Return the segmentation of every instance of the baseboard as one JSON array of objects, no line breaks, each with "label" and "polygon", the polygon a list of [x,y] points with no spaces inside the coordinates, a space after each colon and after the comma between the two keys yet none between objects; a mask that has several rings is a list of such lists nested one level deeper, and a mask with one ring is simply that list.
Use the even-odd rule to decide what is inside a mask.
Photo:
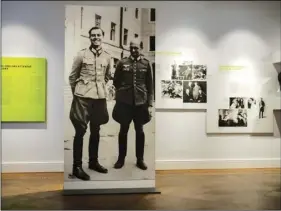
[{"label": "baseboard", "polygon": [[[179,160],[156,160],[156,170],[165,170],[198,169],[218,169],[253,168],[281,168],[281,158],[261,158],[259,159],[201,159]],[[2,162],[2,173],[25,172],[64,172],[64,165],[63,161],[59,161],[55,162]]]},{"label": "baseboard", "polygon": [[260,159],[201,159],[179,160],[158,160],[156,163],[156,169],[159,170],[170,170],[191,169],[229,169],[252,168],[280,168],[281,166],[281,159],[279,158],[262,158]]},{"label": "baseboard", "polygon": [[63,172],[64,170],[64,162],[62,161],[58,161],[56,162],[53,161],[49,162],[3,162],[2,165],[2,171],[3,173],[30,172]]}]

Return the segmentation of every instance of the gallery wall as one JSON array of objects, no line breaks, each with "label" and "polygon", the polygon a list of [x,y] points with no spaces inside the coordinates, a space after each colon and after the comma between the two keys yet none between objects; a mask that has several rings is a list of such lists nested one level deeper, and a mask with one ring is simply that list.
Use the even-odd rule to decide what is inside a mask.
[{"label": "gallery wall", "polygon": [[[191,59],[199,63],[208,63],[208,74],[215,74],[218,70],[218,65],[226,63],[232,59],[239,59],[247,57],[247,64],[263,64],[266,68],[259,67],[256,71],[259,76],[262,70],[265,76],[276,78],[274,67],[269,65],[271,56],[280,50],[280,2],[274,2],[144,2],[84,2],[87,5],[121,5],[131,7],[155,7],[157,12],[156,37],[156,51],[175,52],[188,52],[186,61]],[[68,2],[10,2],[4,1],[2,5],[2,56],[27,56],[46,57],[48,62],[47,124],[2,124],[2,153],[3,171],[62,171],[64,155],[63,138],[64,131],[63,124],[64,42],[64,7]],[[156,169],[198,168],[216,168],[271,167],[280,166],[280,136],[236,134],[206,134],[206,110],[202,109],[174,109],[161,107],[156,110]],[[165,75],[169,76],[169,69],[161,68],[161,63],[157,70],[157,78],[160,75],[159,71],[168,71]],[[274,124],[275,132],[278,133],[278,124],[275,117]],[[156,78],[156,87],[160,81]],[[256,61],[262,57],[263,61]],[[69,4],[78,4],[71,1]],[[84,3],[79,1],[79,6]]]}]

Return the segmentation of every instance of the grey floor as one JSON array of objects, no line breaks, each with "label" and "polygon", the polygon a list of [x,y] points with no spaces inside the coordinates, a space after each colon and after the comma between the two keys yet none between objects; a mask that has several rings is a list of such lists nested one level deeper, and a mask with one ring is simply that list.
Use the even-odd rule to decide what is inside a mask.
[{"label": "grey floor", "polygon": [[[118,140],[119,124],[114,121],[111,116],[113,107],[116,101],[110,101],[108,104],[108,110],[110,118],[109,122],[101,127],[101,135],[99,151],[99,162],[109,170],[108,174],[102,174],[89,170],[87,165],[88,159],[88,152],[89,132],[87,132],[84,138],[83,156],[84,170],[91,176],[91,180],[150,180],[155,178],[155,139],[154,141],[155,131],[154,119],[144,127],[146,136],[145,153],[145,161],[148,167],[149,168],[145,171],[138,169],[135,165],[135,136],[133,124],[131,125],[128,136],[128,151],[125,166],[121,169],[117,170],[112,167],[116,161],[118,154]],[[64,141],[65,151],[65,172],[64,177],[65,181],[74,181],[78,179],[68,178],[72,170],[72,149],[74,130],[69,118],[69,113],[72,97],[69,87],[65,87],[65,95],[64,99],[65,103],[64,125],[65,129],[64,133],[65,135]]]}]

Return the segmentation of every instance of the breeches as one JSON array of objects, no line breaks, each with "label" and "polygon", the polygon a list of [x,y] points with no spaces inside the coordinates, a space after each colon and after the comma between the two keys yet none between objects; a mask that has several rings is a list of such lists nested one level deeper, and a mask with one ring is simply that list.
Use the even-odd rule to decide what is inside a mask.
[{"label": "breeches", "polygon": [[129,128],[132,121],[133,121],[135,130],[136,148],[135,147],[136,157],[138,159],[143,160],[144,152],[145,139],[145,135],[143,129],[143,125],[150,121],[151,116],[150,118],[147,105],[138,106],[134,106],[116,102],[113,113],[113,119],[119,123],[120,125],[120,129],[118,137],[119,151],[119,158],[124,160],[127,154],[127,140]]},{"label": "breeches", "polygon": [[75,134],[73,144],[73,161],[74,165],[82,165],[83,143],[83,139],[87,129],[88,122],[90,127],[89,152],[89,161],[92,162],[96,161],[98,157],[98,152],[100,137],[99,133],[100,129],[100,125],[105,124],[109,121],[109,115],[108,115],[106,99],[94,99],[82,98],[74,96],[70,112],[70,119],[73,125],[75,130]]}]

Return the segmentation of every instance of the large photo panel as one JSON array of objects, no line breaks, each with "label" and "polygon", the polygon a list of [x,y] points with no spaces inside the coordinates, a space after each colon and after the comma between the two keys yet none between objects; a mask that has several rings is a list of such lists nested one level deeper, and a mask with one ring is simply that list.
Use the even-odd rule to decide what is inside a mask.
[{"label": "large photo panel", "polygon": [[64,120],[64,157],[64,190],[83,189],[107,189],[130,188],[155,188],[155,143],[154,108],[155,48],[155,8],[138,8],[95,6],[78,6],[70,5],[65,7],[65,57]]}]

